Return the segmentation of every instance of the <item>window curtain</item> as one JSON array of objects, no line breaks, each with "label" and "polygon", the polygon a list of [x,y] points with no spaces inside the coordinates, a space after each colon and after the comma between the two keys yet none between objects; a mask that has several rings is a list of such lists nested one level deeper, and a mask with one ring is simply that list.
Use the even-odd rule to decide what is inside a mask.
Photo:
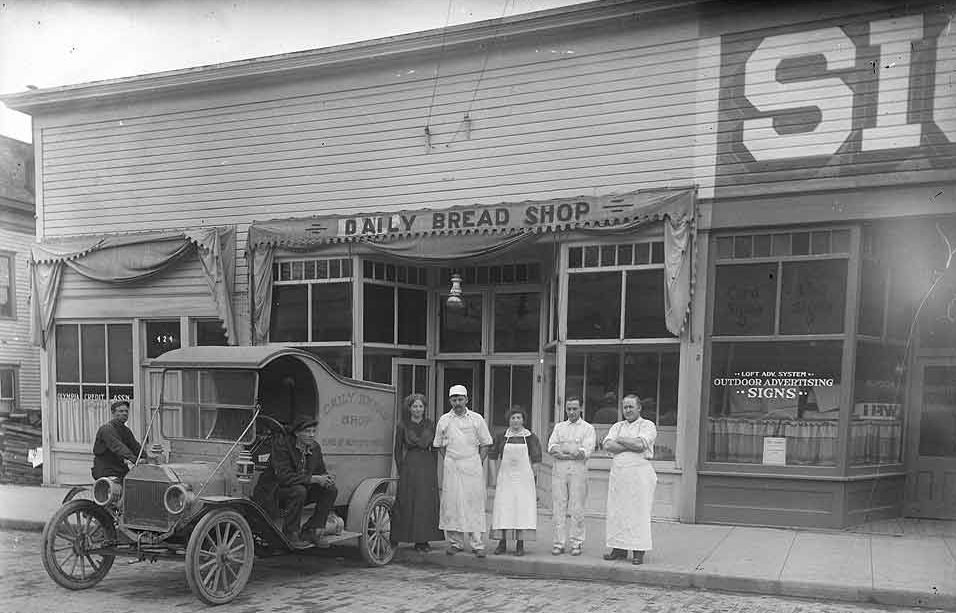
[{"label": "window curtain", "polygon": [[105,283],[122,284],[141,281],[163,272],[187,255],[198,253],[210,291],[230,343],[236,344],[235,327],[231,302],[235,263],[235,228],[204,228],[199,230],[173,233],[157,233],[72,239],[35,244],[32,249],[31,265],[31,337],[35,345],[44,347],[52,332],[57,297],[61,285],[63,268],[67,266],[82,276]]},{"label": "window curtain", "polygon": [[763,438],[768,437],[785,437],[787,441],[787,464],[798,465],[835,465],[838,442],[838,420],[769,420],[716,417],[710,417],[709,446],[708,461],[720,462],[763,464]]}]

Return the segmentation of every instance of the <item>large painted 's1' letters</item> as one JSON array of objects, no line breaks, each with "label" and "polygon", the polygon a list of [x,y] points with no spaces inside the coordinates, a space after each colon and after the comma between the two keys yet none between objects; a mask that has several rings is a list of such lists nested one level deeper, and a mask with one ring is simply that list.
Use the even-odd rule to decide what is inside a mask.
[{"label": "large painted 's1' letters", "polygon": [[[843,70],[854,68],[856,48],[840,27],[831,27],[811,31],[766,37],[747,60],[745,71],[745,96],[758,111],[770,113],[799,108],[814,107],[820,110],[820,122],[812,129],[796,133],[780,134],[774,126],[774,117],[764,117],[743,121],[743,142],[755,159],[759,161],[818,155],[832,155],[848,137],[852,128],[853,91],[840,77],[831,77],[787,83],[777,81],[776,71],[781,61],[787,57],[821,55],[825,58],[828,70]],[[794,48],[795,54],[781,55],[781,49]]]}]

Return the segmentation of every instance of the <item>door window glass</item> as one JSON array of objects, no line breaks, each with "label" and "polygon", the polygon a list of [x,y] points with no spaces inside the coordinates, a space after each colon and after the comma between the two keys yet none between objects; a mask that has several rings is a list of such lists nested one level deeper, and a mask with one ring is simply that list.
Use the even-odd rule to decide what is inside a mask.
[{"label": "door window glass", "polygon": [[956,457],[956,366],[925,366],[923,372],[922,401],[922,410],[920,424],[919,454],[923,456],[946,457]]},{"label": "door window glass", "polygon": [[531,430],[533,421],[531,412],[532,406],[533,384],[533,365],[492,365],[491,370],[491,383],[492,427],[499,432],[509,426],[508,414],[512,409],[523,410],[525,417],[525,427]]}]

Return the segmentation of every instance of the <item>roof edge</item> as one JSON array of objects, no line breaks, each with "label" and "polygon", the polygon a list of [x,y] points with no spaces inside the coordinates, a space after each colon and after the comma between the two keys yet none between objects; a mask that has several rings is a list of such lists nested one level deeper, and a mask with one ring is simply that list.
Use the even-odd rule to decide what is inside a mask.
[{"label": "roof edge", "polygon": [[179,88],[214,84],[218,86],[237,79],[271,76],[292,72],[439,48],[448,48],[489,39],[550,30],[700,4],[698,0],[598,0],[591,2],[513,16],[315,49],[133,76],[5,94],[0,94],[0,99],[8,108],[29,114],[54,108],[58,105],[121,96],[154,95],[160,92]]}]

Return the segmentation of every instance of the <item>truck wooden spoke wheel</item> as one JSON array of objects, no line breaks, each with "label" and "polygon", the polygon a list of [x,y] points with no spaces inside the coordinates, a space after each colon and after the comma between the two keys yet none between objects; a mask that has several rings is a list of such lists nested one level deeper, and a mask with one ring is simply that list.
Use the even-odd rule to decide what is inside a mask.
[{"label": "truck wooden spoke wheel", "polygon": [[72,500],[60,508],[45,526],[42,534],[43,564],[48,574],[57,584],[72,590],[86,589],[95,585],[105,577],[113,564],[115,556],[97,553],[100,548],[114,545],[116,536],[114,522],[110,513],[91,500]]},{"label": "truck wooden spoke wheel", "polygon": [[372,566],[383,566],[387,564],[393,559],[395,551],[391,541],[391,520],[393,499],[386,494],[380,493],[375,495],[370,499],[366,509],[360,541],[360,552],[364,560]]},{"label": "truck wooden spoke wheel", "polygon": [[253,535],[248,523],[242,515],[230,509],[218,509],[210,512],[197,523],[189,538],[186,554],[186,574],[190,589],[204,602],[215,605],[230,602],[242,591],[251,574],[254,558],[254,548]]}]

